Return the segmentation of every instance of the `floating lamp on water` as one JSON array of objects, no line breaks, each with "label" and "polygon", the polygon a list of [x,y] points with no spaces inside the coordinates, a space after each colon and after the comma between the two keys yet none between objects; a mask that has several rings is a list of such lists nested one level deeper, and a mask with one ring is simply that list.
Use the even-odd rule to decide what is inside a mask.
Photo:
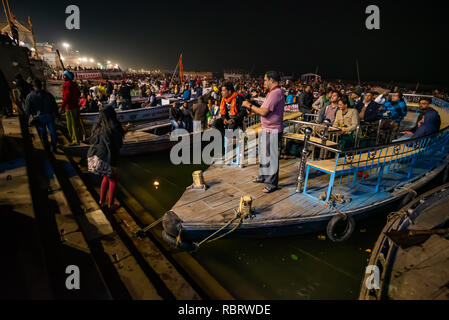
[{"label": "floating lamp on water", "polygon": [[156,188],[154,189],[158,189],[158,188],[160,184],[158,180],[156,180],[153,182],[153,186]]}]

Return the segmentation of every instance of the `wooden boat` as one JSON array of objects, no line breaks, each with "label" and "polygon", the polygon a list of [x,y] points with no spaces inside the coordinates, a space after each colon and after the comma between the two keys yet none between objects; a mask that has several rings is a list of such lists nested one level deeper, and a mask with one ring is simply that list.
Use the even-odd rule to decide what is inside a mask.
[{"label": "wooden boat", "polygon": [[[141,121],[148,121],[157,119],[168,118],[170,108],[172,104],[167,104],[151,107],[138,108],[127,110],[117,111],[117,119],[123,123]],[[88,125],[93,124],[96,119],[98,115],[98,111],[94,113],[81,113],[80,116],[83,121]],[[132,104],[139,104],[143,98],[136,97],[132,97]],[[211,90],[209,87],[204,90],[204,95],[207,95]],[[189,100],[189,105],[194,103],[198,100],[196,99]],[[172,99],[169,101],[183,101],[181,97],[176,99]]]},{"label": "wooden boat", "polygon": [[[124,156],[130,156],[162,151],[170,149],[176,142],[171,142],[169,133],[171,126],[170,122],[167,120],[163,120],[139,125],[127,132],[124,138],[123,145],[119,153]],[[72,154],[80,156],[86,156],[89,148],[88,144],[81,143],[80,145],[74,146],[65,146],[64,150]]]},{"label": "wooden boat", "polygon": [[[433,135],[417,139],[343,151],[338,149],[336,143],[328,139],[324,144],[308,139],[308,145],[321,150],[325,150],[325,154],[334,154],[330,159],[318,160],[310,157],[304,164],[302,176],[303,188],[298,183],[300,159],[280,160],[279,190],[268,194],[262,193],[263,185],[251,182],[258,174],[258,165],[235,166],[231,165],[213,164],[203,174],[207,190],[188,188],[169,212],[164,215],[164,239],[168,242],[189,250],[196,247],[209,237],[215,238],[229,232],[228,236],[245,236],[270,237],[294,235],[326,230],[330,238],[337,241],[347,238],[353,230],[355,221],[367,217],[373,210],[393,205],[402,199],[410,200],[416,190],[426,185],[449,165],[449,151],[446,146],[449,140],[449,104],[439,107],[433,105],[440,115],[442,122],[441,130]],[[241,197],[249,194],[256,214],[252,218],[232,220],[237,216]],[[343,221],[347,225],[342,235],[335,236],[335,227]],[[304,135],[288,132],[284,135],[297,140],[304,141]],[[415,103],[408,103],[408,107],[417,107]]]},{"label": "wooden boat", "polygon": [[[160,102],[165,104],[152,107],[137,108],[128,110],[117,111],[117,119],[123,123],[141,121],[149,121],[157,119],[167,118],[169,113],[170,103],[177,101],[182,101],[182,98],[173,98],[173,94],[166,94],[157,98]],[[47,80],[47,90],[55,96],[57,102],[62,103],[62,86],[64,82],[59,80]],[[84,123],[88,126],[93,124],[98,115],[98,112],[90,113],[85,113],[81,112],[80,116]],[[147,100],[147,98],[133,97],[132,96],[131,101],[133,105],[139,105]],[[204,88],[203,95],[207,95],[211,92],[212,88]],[[196,99],[192,99],[188,102],[191,104],[196,102]],[[65,119],[65,114],[62,114],[62,118]]]},{"label": "wooden boat", "polygon": [[445,300],[449,299],[449,249],[449,241],[447,237],[449,230],[449,184],[445,184],[426,193],[417,198],[398,211],[391,213],[373,249],[362,284],[359,299],[364,300],[381,300],[385,299],[400,300]]}]

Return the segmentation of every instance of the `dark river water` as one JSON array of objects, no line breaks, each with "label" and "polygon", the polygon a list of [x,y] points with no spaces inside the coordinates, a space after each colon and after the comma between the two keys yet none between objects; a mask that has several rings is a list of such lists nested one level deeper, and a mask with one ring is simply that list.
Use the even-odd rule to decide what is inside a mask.
[{"label": "dark river water", "polygon": [[[327,239],[322,240],[326,232],[315,234],[281,238],[255,239],[222,239],[202,246],[199,251],[192,255],[212,276],[236,298],[241,299],[357,299],[366,265],[372,248],[386,220],[387,212],[379,212],[370,218],[358,223],[352,237],[344,243],[334,243]],[[120,165],[120,184],[125,188],[156,218],[160,217],[173,206],[185,190],[192,182],[192,171],[199,169],[205,170],[207,167],[203,165],[171,165],[168,151],[148,155],[122,158]],[[153,184],[157,180],[160,184],[157,190]]]}]

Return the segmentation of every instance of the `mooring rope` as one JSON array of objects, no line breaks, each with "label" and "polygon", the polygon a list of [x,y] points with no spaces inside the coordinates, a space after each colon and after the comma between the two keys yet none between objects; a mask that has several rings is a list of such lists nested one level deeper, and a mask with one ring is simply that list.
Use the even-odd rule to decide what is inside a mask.
[{"label": "mooring rope", "polygon": [[[241,215],[238,211],[234,209],[235,214],[233,218],[228,221],[227,223],[210,235],[198,243],[194,244],[199,248],[202,244],[207,243],[213,242],[214,241],[220,239],[236,230],[241,224],[243,221],[245,217]],[[213,239],[211,239],[213,236],[217,234],[231,224],[235,219],[239,218],[240,215],[240,219],[238,223],[232,229],[225,233]]]},{"label": "mooring rope", "polygon": [[161,222],[163,221],[163,217],[160,218],[143,229],[141,230],[144,232],[146,232],[157,225]]}]

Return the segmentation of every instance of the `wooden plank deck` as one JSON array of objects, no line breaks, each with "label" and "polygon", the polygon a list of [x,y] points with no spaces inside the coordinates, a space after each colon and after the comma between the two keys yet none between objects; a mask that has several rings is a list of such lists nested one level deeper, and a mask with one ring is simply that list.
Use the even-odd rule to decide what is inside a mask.
[{"label": "wooden plank deck", "polygon": [[[240,196],[247,194],[251,195],[256,212],[256,216],[250,223],[255,223],[270,220],[288,219],[302,217],[309,217],[329,213],[329,209],[319,202],[295,191],[298,167],[298,159],[280,160],[280,174],[279,185],[280,189],[275,192],[268,194],[263,193],[264,184],[254,184],[251,179],[258,175],[258,165],[254,165],[243,168],[231,167],[227,168],[220,165],[213,165],[205,172],[204,176],[206,183],[209,187],[206,191],[198,190],[187,190],[172,209],[184,222],[198,223],[203,222],[220,224],[225,222],[233,216],[233,209],[238,207]],[[353,199],[351,203],[342,205],[345,209],[355,208],[365,203],[383,200],[392,196],[386,192],[374,193],[357,186],[343,184],[335,186],[335,192],[347,195]],[[310,179],[311,192],[324,192],[328,184],[328,176],[323,175]]]},{"label": "wooden plank deck", "polygon": [[393,268],[393,275],[388,290],[388,295],[390,299],[397,300],[447,300],[449,297],[449,289],[447,285],[449,280],[449,240],[439,236],[434,235],[421,246],[416,246],[406,249],[399,248],[396,257]]},{"label": "wooden plank deck", "polygon": [[[234,209],[238,207],[241,195],[249,194],[253,199],[253,205],[256,210],[256,216],[250,223],[299,218],[307,218],[330,214],[329,209],[324,204],[301,193],[295,193],[299,159],[291,159],[289,160],[280,160],[279,190],[269,194],[263,193],[264,184],[258,184],[251,182],[258,174],[258,165],[250,165],[243,168],[214,164],[204,172],[204,178],[208,187],[207,191],[199,190],[187,190],[172,209],[185,223],[200,224],[223,224],[234,216]],[[350,198],[351,202],[336,205],[338,209],[351,211],[383,201],[393,197],[392,190],[408,181],[395,173],[406,173],[406,164],[398,164],[394,171],[383,174],[382,185],[383,189],[376,193],[360,186],[352,183],[353,175],[344,175],[340,185],[337,178],[332,194],[342,194]],[[329,174],[316,175],[311,169],[307,192],[317,197],[326,191],[329,183]],[[430,168],[429,161],[429,156],[424,156],[416,161],[413,172],[413,180],[425,175]],[[371,187],[376,185],[378,170],[373,169],[366,171],[370,176],[366,179],[357,178],[357,181]],[[433,154],[434,159],[437,165],[443,157],[437,157]]]}]

